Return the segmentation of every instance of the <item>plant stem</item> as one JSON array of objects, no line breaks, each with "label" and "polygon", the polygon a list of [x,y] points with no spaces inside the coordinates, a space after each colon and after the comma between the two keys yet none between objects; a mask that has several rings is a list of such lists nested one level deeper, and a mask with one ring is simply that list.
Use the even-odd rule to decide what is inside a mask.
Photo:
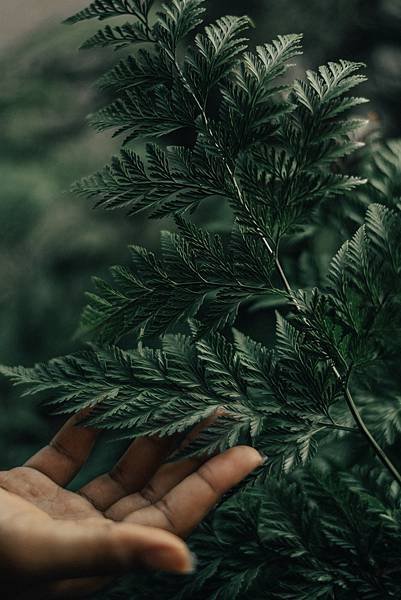
[{"label": "plant stem", "polygon": [[[350,390],[348,383],[344,383],[344,379],[334,363],[330,365],[336,378],[341,384],[346,402],[349,409],[359,430],[368,442],[381,462],[388,470],[401,487],[401,475],[397,469],[369,431],[356,405]],[[169,49],[162,47],[173,64],[185,87],[192,97],[199,110],[207,132],[216,148],[220,153],[223,162],[233,184],[238,198],[243,206],[245,203],[240,185],[233,169],[225,157],[224,152],[219,143],[211,127],[206,113],[205,106],[201,103],[184,74],[176,58]],[[269,241],[256,222],[254,224],[263,244],[274,259],[275,264],[278,274],[287,293],[295,309],[299,312],[302,311],[300,307],[280,261],[277,251]],[[308,325],[308,320],[304,318],[305,325]]]},{"label": "plant stem", "polygon": [[[401,475],[398,470],[374,438],[363,420],[361,415],[354,401],[348,385],[346,385],[344,391],[345,398],[349,409],[359,429],[373,449],[379,459],[382,463],[390,472],[399,485],[401,486]],[[336,367],[333,365],[333,370],[337,377],[341,379],[341,376]]]},{"label": "plant stem", "polygon": [[346,432],[353,433],[358,432],[358,429],[355,427],[351,427],[340,425],[336,423],[319,422],[318,425],[325,428],[333,429]]}]

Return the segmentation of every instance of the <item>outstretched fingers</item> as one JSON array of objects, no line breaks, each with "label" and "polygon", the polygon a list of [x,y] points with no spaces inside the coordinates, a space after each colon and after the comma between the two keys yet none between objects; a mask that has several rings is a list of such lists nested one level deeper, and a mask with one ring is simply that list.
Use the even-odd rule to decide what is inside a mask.
[{"label": "outstretched fingers", "polygon": [[246,446],[239,446],[231,449],[220,455],[216,456],[205,463],[196,471],[187,477],[153,504],[138,510],[125,517],[125,521],[165,529],[181,537],[187,536],[198,524],[228,490],[242,481],[245,477],[262,464],[264,459],[257,450]]}]

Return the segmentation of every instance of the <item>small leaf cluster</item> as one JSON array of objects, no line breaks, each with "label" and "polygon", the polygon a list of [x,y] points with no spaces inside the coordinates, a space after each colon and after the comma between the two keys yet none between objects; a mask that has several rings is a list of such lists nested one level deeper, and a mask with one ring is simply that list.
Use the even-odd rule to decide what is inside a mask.
[{"label": "small leaf cluster", "polygon": [[82,322],[85,329],[91,332],[98,331],[97,338],[103,341],[113,341],[142,328],[146,323],[146,334],[158,335],[191,317],[202,317],[202,330],[220,329],[234,323],[241,302],[272,292],[272,282],[273,262],[266,249],[255,241],[254,237],[239,228],[227,236],[213,234],[193,226],[190,222],[177,218],[178,233],[162,232],[161,252],[158,256],[139,246],[131,247],[131,268],[116,266],[111,271],[113,284],[100,280],[95,280],[97,293],[92,295],[90,303],[84,312]]},{"label": "small leaf cluster", "polygon": [[365,222],[349,241],[345,242],[332,261],[327,278],[326,289],[320,290],[316,289],[309,293],[300,291],[297,298],[298,313],[295,318],[300,327],[305,329],[316,351],[332,360],[339,370],[362,370],[378,360],[389,360],[397,354],[398,338],[400,327],[401,275],[401,254],[398,240],[401,229],[401,213],[381,205],[372,203],[367,210]]}]

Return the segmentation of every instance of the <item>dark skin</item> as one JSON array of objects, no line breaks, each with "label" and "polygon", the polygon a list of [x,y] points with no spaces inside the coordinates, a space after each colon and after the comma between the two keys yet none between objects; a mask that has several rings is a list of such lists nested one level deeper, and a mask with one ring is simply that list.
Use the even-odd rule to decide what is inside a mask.
[{"label": "dark skin", "polygon": [[245,446],[234,448],[208,460],[188,459],[168,464],[166,460],[178,444],[174,438],[143,438],[135,441],[111,471],[91,481],[75,494],[65,489],[86,462],[98,435],[98,431],[78,426],[79,416],[69,420],[48,445],[27,461],[24,466],[0,473],[0,598],[19,600],[38,598],[46,599],[83,597],[105,586],[113,578],[139,567],[178,573],[191,573],[194,568],[193,559],[183,539],[191,532],[225,493],[261,464],[263,459],[256,450]]}]

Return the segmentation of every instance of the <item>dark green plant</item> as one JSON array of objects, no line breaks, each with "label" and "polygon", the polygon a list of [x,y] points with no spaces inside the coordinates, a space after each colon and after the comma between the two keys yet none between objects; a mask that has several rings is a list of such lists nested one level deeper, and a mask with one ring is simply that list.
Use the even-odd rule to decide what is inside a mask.
[{"label": "dark green plant", "polygon": [[[397,163],[385,156],[363,192],[359,187],[367,181],[348,172],[347,157],[362,146],[352,135],[364,122],[347,116],[346,112],[365,101],[348,93],[365,79],[360,73],[362,65],[343,60],[306,73],[306,79],[290,82],[288,68],[301,50],[301,35],[287,35],[249,51],[245,33],[252,23],[245,17],[224,17],[197,34],[204,10],[204,0],[172,0],[154,12],[152,0],[97,0],[69,21],[129,15],[127,24],[108,25],[86,43],[84,47],[140,45],[137,52],[122,61],[100,80],[115,96],[113,103],[92,116],[93,126],[124,135],[124,148],[108,167],[75,185],[75,190],[107,210],[123,209],[134,215],[145,210],[151,217],[174,217],[174,230],[163,233],[158,254],[137,246],[131,247],[131,267],[112,267],[110,281],[98,280],[82,319],[82,331],[96,342],[82,352],[31,368],[2,368],[2,372],[32,393],[56,390],[60,410],[68,413],[92,406],[89,422],[128,438],[184,432],[213,415],[214,420],[187,449],[187,453],[211,453],[242,442],[252,443],[268,454],[267,470],[279,476],[309,462],[320,446],[323,459],[330,444],[346,445],[360,439],[373,450],[396,483],[391,488],[382,474],[372,493],[364,477],[306,475],[289,487],[288,480],[265,482],[263,476],[227,501],[194,539],[195,548],[205,559],[198,576],[178,591],[178,597],[221,598],[354,598],[391,598],[399,587],[394,570],[399,523],[399,473],[386,449],[401,429],[401,421],[393,416],[399,407],[397,365],[400,343],[401,264],[399,199],[388,196],[399,173]],[[352,193],[357,198],[359,227],[335,256],[320,287],[293,288],[285,271],[285,249],[293,240],[317,230],[323,213]],[[239,310],[246,311],[258,297],[280,305],[273,349],[236,330]],[[232,231],[213,232],[196,224],[197,209],[206,202],[228,204],[232,217]],[[373,435],[368,424],[376,407],[385,399],[385,409],[379,407],[380,421]],[[143,139],[149,139],[144,160],[128,146]],[[376,551],[379,544],[391,550],[388,561]],[[177,597],[175,582],[167,592],[167,597]],[[395,166],[389,177],[384,160]],[[142,597],[148,594],[137,581]]]}]

